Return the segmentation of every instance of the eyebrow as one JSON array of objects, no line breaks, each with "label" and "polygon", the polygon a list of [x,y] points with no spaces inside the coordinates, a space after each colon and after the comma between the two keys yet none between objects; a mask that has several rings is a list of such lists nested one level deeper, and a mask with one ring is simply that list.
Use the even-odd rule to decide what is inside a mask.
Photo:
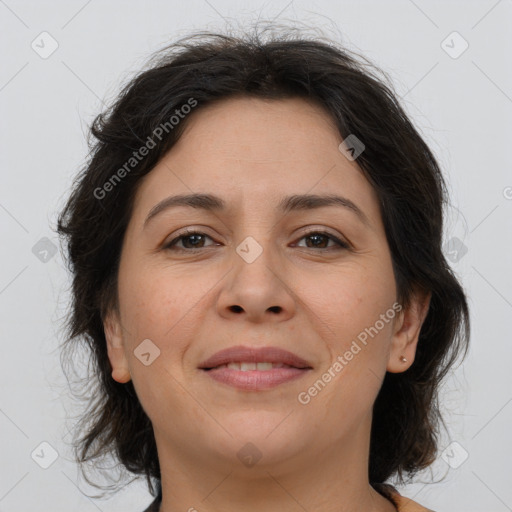
[{"label": "eyebrow", "polygon": [[[292,195],[281,199],[277,206],[277,211],[284,215],[293,211],[304,211],[333,206],[345,208],[354,213],[366,226],[370,227],[371,225],[367,217],[361,209],[353,202],[347,198],[336,195],[325,195],[304,194],[300,195]],[[155,216],[164,211],[176,207],[190,207],[207,211],[218,212],[225,211],[227,207],[227,203],[221,198],[215,195],[198,193],[194,194],[180,195],[167,197],[155,205],[150,211],[144,222],[144,228]]]}]

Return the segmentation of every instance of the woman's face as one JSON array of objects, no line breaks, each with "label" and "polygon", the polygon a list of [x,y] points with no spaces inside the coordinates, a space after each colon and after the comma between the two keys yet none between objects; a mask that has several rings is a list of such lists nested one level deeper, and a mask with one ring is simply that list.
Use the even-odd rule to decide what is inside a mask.
[{"label": "woman's face", "polygon": [[[359,449],[368,441],[372,407],[386,371],[402,372],[412,364],[419,323],[399,312],[391,258],[375,192],[357,165],[339,150],[341,138],[326,112],[300,99],[272,101],[245,98],[226,100],[196,111],[178,143],[141,182],[124,242],[119,272],[120,316],[112,315],[104,322],[114,378],[122,383],[132,378],[140,402],[153,423],[160,458],[164,455],[232,464],[247,455],[260,458],[260,464],[297,464],[317,454]],[[249,348],[276,347],[293,353],[307,362],[310,369],[279,371],[296,375],[294,379],[256,389],[227,384],[212,377],[213,372],[198,367],[219,350],[241,345]],[[225,205],[222,209],[177,205],[162,209],[148,219],[151,209],[171,196],[209,194]],[[338,196],[345,199],[318,207],[314,200],[289,201],[290,196]],[[251,375],[229,368],[239,380],[275,370],[253,370]],[[409,363],[399,361],[403,354]]]}]

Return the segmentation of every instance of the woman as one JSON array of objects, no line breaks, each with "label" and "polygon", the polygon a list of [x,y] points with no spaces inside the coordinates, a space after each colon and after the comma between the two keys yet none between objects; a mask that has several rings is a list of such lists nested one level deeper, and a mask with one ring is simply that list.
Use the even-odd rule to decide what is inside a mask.
[{"label": "woman", "polygon": [[283,33],[238,37],[200,33],[173,44],[125,87],[112,107],[94,121],[92,154],[58,221],[58,233],[66,238],[73,277],[73,299],[68,348],[80,337],[89,343],[99,384],[79,431],[86,431],[75,447],[79,463],[113,454],[129,472],[145,476],[155,500],[146,511],[314,511],[427,511],[385,482],[396,476],[401,482],[435,461],[440,414],[437,403],[438,385],[456,359],[467,351],[469,324],[466,296],[442,254],[442,208],[446,197],[445,184],[435,158],[398,103],[394,94],[365,63],[331,42]]}]

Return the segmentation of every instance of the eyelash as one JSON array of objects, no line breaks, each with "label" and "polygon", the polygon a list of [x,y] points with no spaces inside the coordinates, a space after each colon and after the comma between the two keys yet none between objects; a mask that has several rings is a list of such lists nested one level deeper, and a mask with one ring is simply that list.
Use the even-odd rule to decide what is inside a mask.
[{"label": "eyelash", "polygon": [[[313,235],[322,235],[329,238],[339,245],[337,248],[329,247],[331,248],[320,248],[315,250],[322,252],[323,251],[328,252],[334,250],[345,250],[350,249],[349,244],[343,241],[326,231],[312,230],[302,235],[299,241],[305,238],[307,238]],[[182,239],[195,235],[202,235],[213,240],[210,236],[203,232],[192,230],[187,230],[172,240],[164,246],[164,249],[182,252],[195,252],[205,248],[190,249],[173,247]],[[309,248],[305,247],[307,249],[316,249],[313,247]]]}]

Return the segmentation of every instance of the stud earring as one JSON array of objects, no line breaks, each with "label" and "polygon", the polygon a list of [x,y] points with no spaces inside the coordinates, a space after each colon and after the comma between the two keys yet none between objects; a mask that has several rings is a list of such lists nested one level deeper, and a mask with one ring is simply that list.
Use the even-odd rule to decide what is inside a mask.
[{"label": "stud earring", "polygon": [[403,356],[400,357],[401,362],[406,363],[407,361],[407,359]]}]

